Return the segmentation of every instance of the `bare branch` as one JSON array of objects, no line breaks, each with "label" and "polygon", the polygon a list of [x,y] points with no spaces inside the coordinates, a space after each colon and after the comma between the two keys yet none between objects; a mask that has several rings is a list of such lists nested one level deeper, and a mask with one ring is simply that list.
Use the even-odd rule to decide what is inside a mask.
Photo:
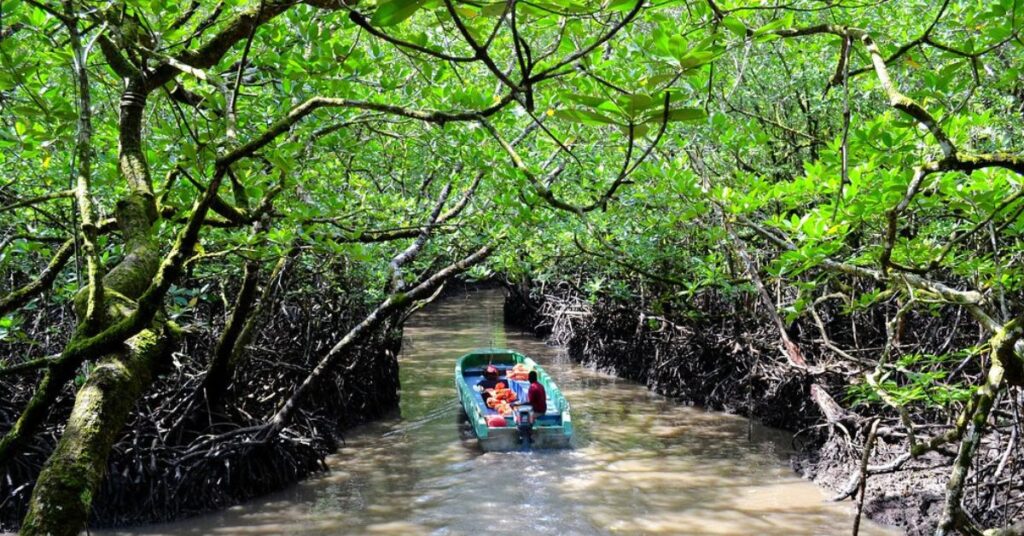
[{"label": "bare branch", "polygon": [[548,68],[541,71],[534,75],[530,76],[529,81],[530,84],[543,80],[552,76],[558,71],[564,67],[571,64],[590,53],[612,38],[640,13],[645,0],[637,0],[631,11],[627,13],[625,17],[613,26],[612,29],[596,39],[591,43]]},{"label": "bare branch", "polygon": [[314,97],[295,107],[283,118],[277,121],[257,137],[219,158],[216,164],[220,167],[226,167],[241,159],[249,156],[288,130],[301,119],[318,109],[328,107],[351,108],[381,112],[415,119],[430,123],[442,124],[458,121],[472,121],[495,114],[512,101],[512,95],[508,94],[492,106],[482,110],[455,112],[447,112],[432,110],[419,110],[387,104],[338,98]]},{"label": "bare branch", "polygon": [[349,19],[372,35],[397,46],[420,52],[439,59],[456,63],[462,63],[479,61],[479,58],[475,56],[458,56],[449,54],[396,38],[385,33],[370,24],[366,17],[358,12],[354,10],[349,12]]},{"label": "bare branch", "polygon": [[70,198],[75,196],[76,191],[72,189],[73,190],[64,190],[41,195],[25,199],[0,207],[0,213],[7,212],[22,207],[34,205],[56,199]]},{"label": "bare branch", "polygon": [[451,191],[451,183],[447,183],[443,188],[427,221],[420,230],[415,241],[404,250],[391,259],[388,266],[391,273],[390,280],[390,292],[395,293],[401,291],[403,287],[401,269],[406,263],[415,258],[430,236],[432,228],[436,223]]},{"label": "bare branch", "polygon": [[56,357],[49,357],[39,358],[7,366],[0,368],[0,377],[2,377],[17,374],[26,373],[50,366],[52,364],[56,361]]},{"label": "bare branch", "polygon": [[491,246],[484,246],[462,259],[438,271],[432,276],[406,292],[390,295],[359,323],[355,326],[324,356],[296,389],[293,394],[280,408],[262,431],[261,437],[265,440],[275,437],[289,422],[294,412],[312,386],[327,372],[337,365],[339,357],[385,321],[389,316],[421,299],[426,298],[440,285],[452,277],[485,260],[492,252]]}]

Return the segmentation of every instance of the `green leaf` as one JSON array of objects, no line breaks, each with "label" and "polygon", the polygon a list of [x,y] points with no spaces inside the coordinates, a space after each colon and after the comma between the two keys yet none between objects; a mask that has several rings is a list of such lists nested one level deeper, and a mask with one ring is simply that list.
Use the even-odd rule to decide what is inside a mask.
[{"label": "green leaf", "polygon": [[[688,121],[692,122],[699,121],[703,121],[707,119],[707,114],[702,108],[687,107],[671,109],[667,115],[667,121]],[[650,114],[645,121],[645,123],[660,123],[666,115],[660,112]]]},{"label": "green leaf", "polygon": [[[632,95],[626,95],[622,96],[617,99],[617,109],[624,111],[629,117],[636,117],[642,112],[661,104],[661,100],[652,96],[640,94],[634,94]],[[611,111],[619,111],[617,110],[608,110]]]},{"label": "green leaf", "polygon": [[425,4],[427,0],[391,0],[382,3],[374,13],[370,21],[372,25],[381,26],[388,26],[398,24],[404,21],[410,17],[420,8]]},{"label": "green leaf", "polygon": [[745,37],[746,35],[747,29],[745,25],[741,20],[734,16],[727,16],[721,21],[723,25],[739,37]]},{"label": "green leaf", "polygon": [[602,114],[590,110],[582,109],[557,110],[554,115],[557,117],[571,121],[594,126],[600,126],[606,124],[613,124],[618,125],[619,123],[613,119]]},{"label": "green leaf", "polygon": [[697,50],[699,51],[692,51],[676,57],[678,64],[681,69],[692,69],[707,64],[714,60],[717,55],[714,51]]},{"label": "green leaf", "polygon": [[781,28],[793,26],[793,13],[788,13],[787,15],[771,22],[757,29],[753,35],[756,37],[762,36],[766,34]]},{"label": "green leaf", "polygon": [[[644,136],[649,131],[649,127],[645,124],[637,124],[633,126],[632,134],[632,138],[640,138]],[[620,129],[622,130],[623,134],[628,135],[630,134],[630,130],[628,126],[620,125]]]},{"label": "green leaf", "polygon": [[643,0],[611,0],[608,5],[606,9],[613,11],[630,11],[636,6],[637,2]]},{"label": "green leaf", "polygon": [[494,3],[485,5],[481,8],[480,13],[481,16],[490,17],[496,17],[500,16],[505,13],[506,7],[506,2],[496,2]]},{"label": "green leaf", "polygon": [[576,94],[570,94],[564,94],[564,98],[591,108],[597,108],[604,104],[609,102],[607,98]]}]

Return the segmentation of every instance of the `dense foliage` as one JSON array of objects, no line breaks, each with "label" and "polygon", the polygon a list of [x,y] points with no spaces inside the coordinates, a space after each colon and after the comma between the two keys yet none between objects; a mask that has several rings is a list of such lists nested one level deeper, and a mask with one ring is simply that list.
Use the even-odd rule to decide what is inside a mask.
[{"label": "dense foliage", "polygon": [[[897,418],[909,439],[907,458],[951,444],[958,448],[939,532],[979,529],[961,507],[971,461],[1004,411],[1015,411],[1024,377],[1023,224],[1024,4],[1020,0],[787,2],[580,0],[473,2],[450,0],[232,0],[220,2],[4,0],[0,6],[0,215],[0,340],[6,348],[0,380],[32,385],[35,393],[16,421],[1,423],[0,466],[14,462],[62,392],[78,393],[64,436],[38,479],[23,531],[73,533],[85,522],[110,449],[136,401],[206,303],[230,308],[198,396],[222,403],[268,301],[277,263],[331,256],[358,275],[369,313],[291,387],[295,394],[246,434],[271,442],[287,425],[312,385],[334,372],[359,340],[394,325],[457,274],[536,281],[578,280],[583,292],[637,302],[654,317],[700,316],[699,294],[754,304],[777,329],[787,366],[809,374],[832,368],[854,371],[848,391],[813,395],[831,421],[836,397],[848,412]],[[904,326],[933,314],[950,327],[942,345],[904,333]],[[823,350],[809,353],[789,333],[796,324]],[[941,433],[914,431],[938,415],[950,417]],[[46,356],[42,339],[60,341],[61,353]],[[221,279],[223,291],[188,284]],[[881,336],[862,342],[857,329]]]}]

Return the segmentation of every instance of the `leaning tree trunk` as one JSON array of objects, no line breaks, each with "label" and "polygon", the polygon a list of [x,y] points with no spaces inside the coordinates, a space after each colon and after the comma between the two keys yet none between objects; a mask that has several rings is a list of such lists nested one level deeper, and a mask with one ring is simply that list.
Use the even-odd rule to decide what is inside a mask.
[{"label": "leaning tree trunk", "polygon": [[147,329],[126,342],[126,350],[108,356],[90,373],[88,381],[77,394],[73,410],[60,441],[43,468],[33,493],[30,506],[22,525],[21,534],[77,535],[87,521],[94,493],[102,482],[107,466],[107,457],[137,399],[152,380],[153,371],[171,347],[166,328]]},{"label": "leaning tree trunk", "polygon": [[[97,357],[97,364],[77,394],[73,410],[55,450],[42,469],[35,486],[21,531],[25,535],[77,535],[86,524],[94,495],[104,477],[109,453],[137,399],[151,382],[156,368],[170,348],[172,330],[152,312],[162,293],[151,292],[158,277],[172,275],[165,273],[168,263],[161,267],[159,249],[154,241],[152,230],[157,215],[147,165],[143,155],[141,141],[142,115],[146,97],[131,85],[122,97],[120,124],[120,170],[131,191],[117,206],[118,225],[125,239],[125,259],[104,277],[106,312],[101,330],[140,313],[148,317],[145,328],[124,342],[123,347]],[[139,303],[147,303],[148,312],[140,312]],[[177,243],[174,248],[179,256],[184,253]],[[79,315],[86,308],[77,305]]]},{"label": "leaning tree trunk", "polygon": [[[129,193],[117,203],[117,221],[124,239],[124,259],[101,279],[103,288],[88,288],[86,308],[76,298],[76,311],[115,311],[104,318],[79,319],[79,330],[65,348],[65,372],[87,359],[97,365],[76,396],[75,407],[55,451],[36,481],[22,534],[78,534],[87,520],[93,498],[105,470],[107,457],[135,401],[150,384],[163,355],[172,347],[174,327],[159,315],[165,293],[182,272],[182,266],[194,248],[205,217],[229,165],[244,155],[239,151],[233,159],[218,160],[214,177],[193,207],[187,223],[171,250],[161,262],[161,251],[153,229],[158,217],[150,173],[142,144],[143,111],[149,94],[166,86],[181,70],[169,59],[156,67],[140,70],[109,37],[99,35],[96,40],[110,68],[125,82],[120,104],[118,169]],[[244,36],[251,35],[255,28],[291,8],[295,3],[274,1],[244,10],[201,47],[181,53],[195,69],[213,67]],[[16,450],[40,423],[32,419],[0,442],[0,458]],[[78,19],[67,1],[65,21],[75,38]],[[56,393],[68,380],[62,376],[52,382]],[[134,24],[137,20],[115,22],[113,18],[106,21],[116,26]],[[46,408],[53,402],[49,398],[29,407]],[[84,340],[90,351],[80,351]],[[261,144],[248,145],[250,153]],[[338,8],[333,3],[319,7]]]}]

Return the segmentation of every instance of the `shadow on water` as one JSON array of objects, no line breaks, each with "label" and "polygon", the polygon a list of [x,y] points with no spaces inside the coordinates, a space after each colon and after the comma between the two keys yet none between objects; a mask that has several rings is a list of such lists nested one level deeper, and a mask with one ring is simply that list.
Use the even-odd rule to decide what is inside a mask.
[{"label": "shadow on water", "polygon": [[[786,433],[750,424],[746,419],[677,404],[640,386],[572,364],[561,352],[530,336],[504,330],[501,320],[501,293],[489,291],[448,299],[420,311],[407,326],[401,363],[402,397],[400,416],[351,430],[342,449],[328,459],[329,472],[262,499],[215,513],[179,522],[103,534],[454,534],[701,534],[826,535],[850,533],[850,503],[828,504],[819,488],[794,476],[786,464],[790,439]],[[455,357],[471,349],[491,345],[513,347],[533,357],[549,370],[571,402],[577,431],[574,450],[546,452],[482,453],[461,421],[452,378]],[[860,533],[871,535],[894,533],[869,523]]]}]

